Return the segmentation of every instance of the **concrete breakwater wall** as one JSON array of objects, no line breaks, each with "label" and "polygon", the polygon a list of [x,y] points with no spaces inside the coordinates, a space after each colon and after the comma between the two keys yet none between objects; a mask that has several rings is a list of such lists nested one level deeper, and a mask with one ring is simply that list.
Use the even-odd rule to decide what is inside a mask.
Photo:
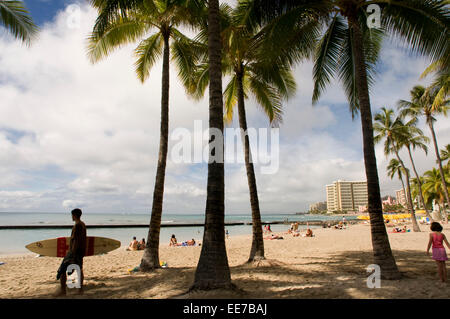
[{"label": "concrete breakwater wall", "polygon": [[[313,220],[309,221],[274,221],[268,222],[262,221],[262,225],[273,224],[284,224],[289,225],[294,222],[298,222],[299,226],[300,225],[323,226],[329,224],[332,226],[338,224],[341,220]],[[72,228],[74,225],[0,225],[0,230],[11,229],[61,229]],[[87,225],[87,228],[91,229],[98,228],[98,229],[105,228],[147,228],[150,226],[147,224],[112,224],[108,225]],[[201,227],[205,225],[202,223],[181,223],[177,224],[161,224],[161,227]],[[237,222],[235,223],[225,223],[225,227],[226,226],[253,225],[251,222]],[[346,223],[351,224],[360,222],[360,220],[350,220]]]}]

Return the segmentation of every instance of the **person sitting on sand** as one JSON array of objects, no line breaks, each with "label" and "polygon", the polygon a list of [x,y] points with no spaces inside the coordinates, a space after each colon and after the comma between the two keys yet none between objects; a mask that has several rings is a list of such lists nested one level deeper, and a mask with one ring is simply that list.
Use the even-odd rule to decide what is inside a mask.
[{"label": "person sitting on sand", "polygon": [[313,237],[313,233],[311,229],[309,227],[306,232],[306,235],[304,236],[309,237]]},{"label": "person sitting on sand", "polygon": [[179,246],[179,243],[178,245],[177,240],[174,234],[172,234],[170,241],[169,247],[170,246]]},{"label": "person sitting on sand", "polygon": [[146,246],[145,239],[146,238],[142,238],[138,245],[138,250],[144,250]]},{"label": "person sitting on sand", "polygon": [[133,237],[133,239],[130,243],[127,249],[125,250],[130,251],[134,251],[138,250],[138,247],[139,243],[136,239],[136,237]]}]

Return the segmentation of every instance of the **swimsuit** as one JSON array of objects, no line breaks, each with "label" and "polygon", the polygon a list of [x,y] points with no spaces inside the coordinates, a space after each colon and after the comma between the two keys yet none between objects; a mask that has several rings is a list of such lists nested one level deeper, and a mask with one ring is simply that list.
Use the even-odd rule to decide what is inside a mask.
[{"label": "swimsuit", "polygon": [[446,251],[443,245],[443,238],[444,238],[443,234],[432,233],[432,259],[438,261],[447,261],[448,259],[447,254],[446,256]]}]

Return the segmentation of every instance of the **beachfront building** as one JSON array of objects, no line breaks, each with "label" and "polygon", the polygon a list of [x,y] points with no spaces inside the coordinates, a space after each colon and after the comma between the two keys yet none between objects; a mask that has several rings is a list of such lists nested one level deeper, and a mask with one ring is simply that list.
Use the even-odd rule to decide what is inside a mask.
[{"label": "beachfront building", "polygon": [[327,201],[327,210],[330,212],[337,211],[358,212],[360,206],[367,206],[368,204],[367,182],[363,181],[344,181],[338,180],[329,185],[326,185]]},{"label": "beachfront building", "polygon": [[407,202],[406,199],[405,190],[403,189],[396,191],[396,199],[397,203],[402,205],[402,206],[406,207]]},{"label": "beachfront building", "polygon": [[385,205],[389,205],[392,206],[397,204],[396,200],[392,197],[390,196],[386,196],[388,197],[383,200],[382,199],[383,208]]},{"label": "beachfront building", "polygon": [[318,202],[310,205],[309,207],[309,211],[323,211],[327,210],[327,202],[325,201],[323,202]]}]

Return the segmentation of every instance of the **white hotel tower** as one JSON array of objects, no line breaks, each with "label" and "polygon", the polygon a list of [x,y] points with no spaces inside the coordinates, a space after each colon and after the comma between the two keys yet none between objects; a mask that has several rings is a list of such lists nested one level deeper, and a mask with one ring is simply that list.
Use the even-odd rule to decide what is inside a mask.
[{"label": "white hotel tower", "polygon": [[326,185],[327,201],[327,211],[331,212],[334,211],[351,211],[355,212],[359,210],[359,206],[368,206],[368,201],[367,182],[363,181],[344,181],[338,180],[329,185]]}]

